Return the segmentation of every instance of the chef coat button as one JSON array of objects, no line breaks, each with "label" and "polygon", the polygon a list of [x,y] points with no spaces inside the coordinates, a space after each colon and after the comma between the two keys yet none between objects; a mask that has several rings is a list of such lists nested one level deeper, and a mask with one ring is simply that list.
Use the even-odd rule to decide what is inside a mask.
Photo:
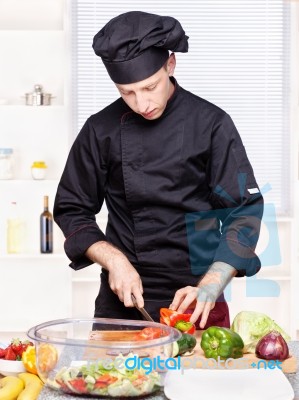
[{"label": "chef coat button", "polygon": [[131,167],[133,171],[138,171],[139,169],[138,165],[136,164],[132,164]]}]

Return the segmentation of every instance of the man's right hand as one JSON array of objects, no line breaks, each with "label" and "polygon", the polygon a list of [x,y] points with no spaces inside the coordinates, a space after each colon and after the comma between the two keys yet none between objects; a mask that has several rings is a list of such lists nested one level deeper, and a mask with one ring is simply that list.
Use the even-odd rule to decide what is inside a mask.
[{"label": "man's right hand", "polygon": [[131,295],[134,294],[139,308],[144,306],[142,281],[137,271],[122,252],[111,244],[104,241],[100,241],[89,247],[85,253],[88,258],[94,262],[99,264],[109,272],[109,284],[112,290],[119,298],[121,302],[123,302],[126,307],[132,307],[134,306]]}]

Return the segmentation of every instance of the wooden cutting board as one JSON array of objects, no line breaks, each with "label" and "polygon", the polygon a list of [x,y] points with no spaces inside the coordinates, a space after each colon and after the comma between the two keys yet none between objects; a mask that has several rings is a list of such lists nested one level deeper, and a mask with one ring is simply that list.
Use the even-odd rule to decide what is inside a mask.
[{"label": "wooden cutting board", "polygon": [[[259,368],[259,369],[264,368],[272,369],[277,368],[275,361],[270,362],[260,359],[253,354],[249,353],[243,355],[242,359],[237,359],[227,363],[227,367],[230,368],[242,369]],[[215,368],[215,362],[206,358],[202,349],[200,345],[201,338],[203,331],[196,331],[195,336],[197,340],[197,344],[193,355],[188,357],[182,357],[184,364],[188,365],[188,359],[190,359],[190,364],[194,365],[194,368]],[[284,361],[279,365],[282,369],[284,373],[292,373],[296,372],[297,368],[297,360],[292,354],[288,359]],[[216,369],[225,369],[226,367],[223,363],[216,365]]]},{"label": "wooden cutting board", "polygon": [[[206,358],[200,345],[201,337],[203,331],[196,331],[195,336],[197,340],[197,343],[193,354],[189,356],[181,356],[180,362],[181,368],[223,369],[239,369],[264,368],[273,369],[278,367],[274,361],[269,362],[265,360],[260,359],[253,354],[244,354],[241,359],[232,360],[225,363],[225,361],[220,363]],[[95,343],[100,345],[107,341],[112,349],[114,344],[116,348],[119,342],[135,343],[134,342],[137,331],[91,331],[89,339],[91,343]],[[297,360],[292,354],[290,357],[279,365],[282,369],[284,373],[293,373],[297,371]],[[159,346],[150,349],[150,354],[143,354],[139,352],[140,357],[144,356],[153,357],[161,355]],[[103,357],[111,355],[106,349],[100,350],[99,348],[96,355]],[[87,349],[86,358],[90,358],[90,354]]]}]

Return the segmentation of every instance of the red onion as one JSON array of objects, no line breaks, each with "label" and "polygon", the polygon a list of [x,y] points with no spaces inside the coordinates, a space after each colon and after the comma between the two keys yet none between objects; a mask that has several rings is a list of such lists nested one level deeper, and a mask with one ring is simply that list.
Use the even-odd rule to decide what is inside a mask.
[{"label": "red onion", "polygon": [[289,349],[287,344],[285,340],[279,332],[275,331],[272,331],[260,339],[256,346],[255,353],[257,357],[268,360],[278,360],[283,361],[289,357]]}]

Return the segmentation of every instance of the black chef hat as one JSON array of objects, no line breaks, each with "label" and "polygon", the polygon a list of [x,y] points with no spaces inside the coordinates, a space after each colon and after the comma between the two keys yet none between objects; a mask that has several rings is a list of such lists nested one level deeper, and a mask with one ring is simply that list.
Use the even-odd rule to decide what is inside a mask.
[{"label": "black chef hat", "polygon": [[126,84],[137,82],[147,78],[157,72],[163,65],[166,61],[169,55],[168,51],[179,52],[188,52],[188,39],[180,23],[174,17],[156,15],[139,11],[132,11],[119,15],[111,20],[94,36],[93,43],[93,48],[95,52],[102,60],[111,78],[115,83]]}]

